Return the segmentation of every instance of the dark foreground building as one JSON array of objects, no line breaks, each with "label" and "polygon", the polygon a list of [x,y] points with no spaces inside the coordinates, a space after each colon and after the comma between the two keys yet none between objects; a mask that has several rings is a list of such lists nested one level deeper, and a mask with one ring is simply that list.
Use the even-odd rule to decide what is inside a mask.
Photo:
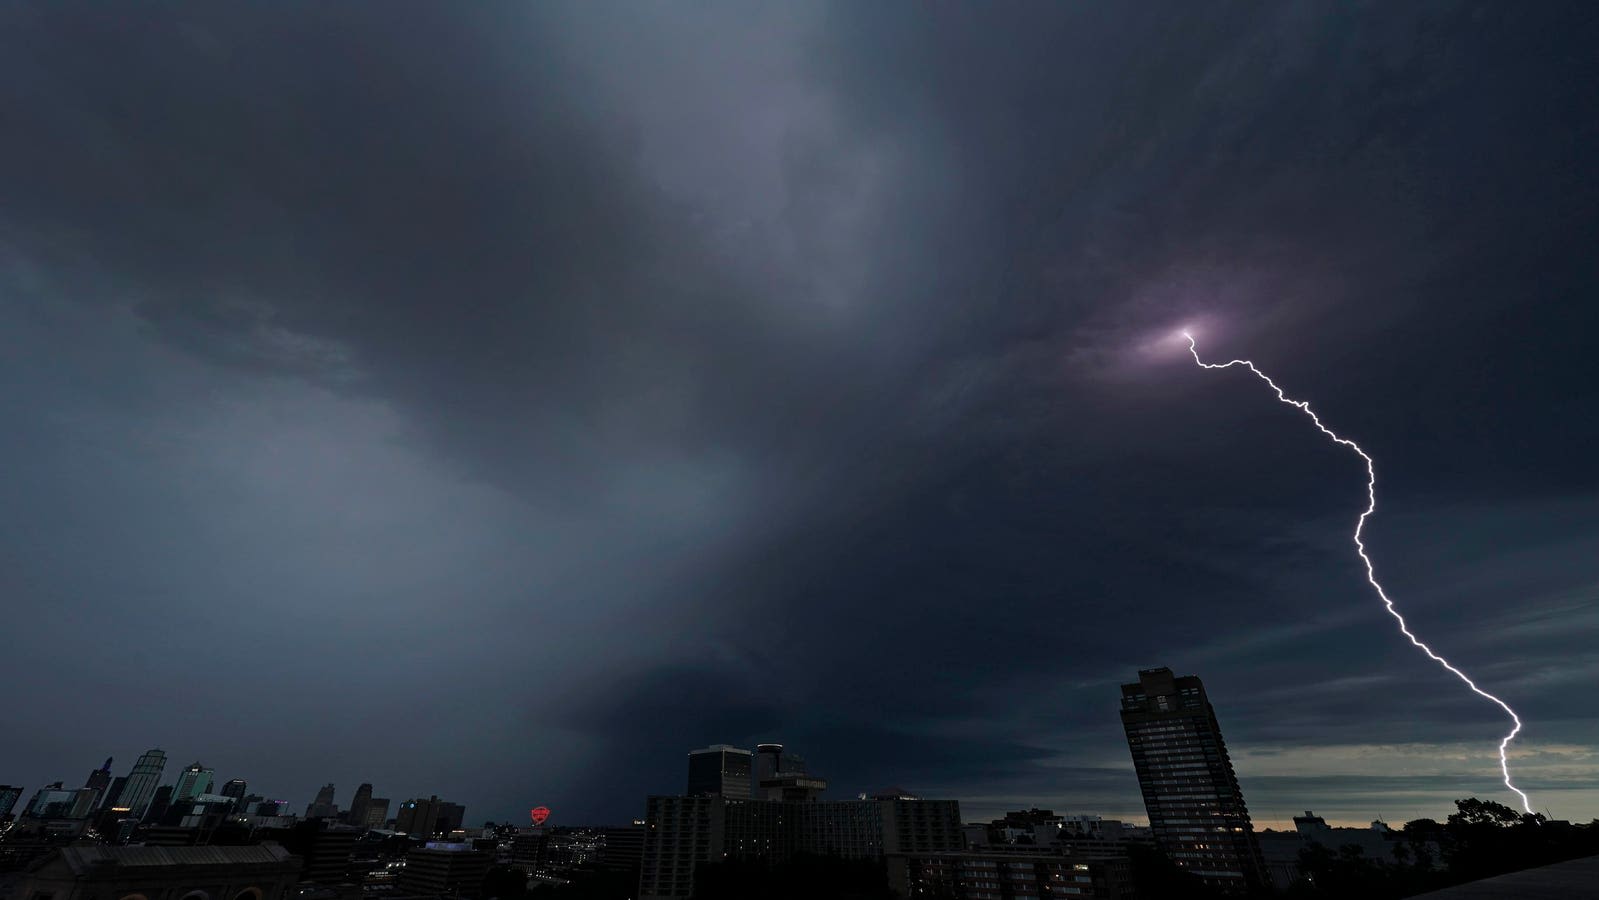
[{"label": "dark foreground building", "polygon": [[1266,880],[1263,858],[1213,709],[1198,676],[1175,677],[1167,667],[1139,671],[1139,682],[1122,685],[1121,716],[1156,843],[1175,864],[1222,889],[1241,892]]},{"label": "dark foreground building", "polygon": [[955,851],[963,846],[957,801],[924,800],[894,792],[865,799],[842,801],[736,800],[718,796],[679,797],[649,796],[642,848],[640,900],[692,897],[697,867],[707,863],[731,860],[779,863],[806,855],[849,860],[878,860],[896,854],[927,854]]},{"label": "dark foreground building", "polygon": [[24,874],[12,890],[12,896],[25,899],[46,897],[56,900],[91,900],[135,896],[154,899],[208,897],[214,900],[293,900],[300,862],[275,843],[248,846],[164,847],[128,846],[73,846],[65,847]]},{"label": "dark foreground building", "polygon": [[988,846],[949,852],[895,855],[888,857],[888,882],[901,896],[949,898],[956,900],[1016,900],[1020,898],[1073,898],[1077,900],[1128,900],[1135,896],[1128,860],[1125,856],[1079,855],[1058,847]]}]

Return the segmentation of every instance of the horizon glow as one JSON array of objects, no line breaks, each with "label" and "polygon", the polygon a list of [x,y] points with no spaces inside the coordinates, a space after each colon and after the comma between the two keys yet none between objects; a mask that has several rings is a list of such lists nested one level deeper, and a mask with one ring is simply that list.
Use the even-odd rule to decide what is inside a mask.
[{"label": "horizon glow", "polygon": [[1505,701],[1481,688],[1468,676],[1415,636],[1376,577],[1373,563],[1367,553],[1363,538],[1363,531],[1368,519],[1376,510],[1376,480],[1374,460],[1355,442],[1338,434],[1324,424],[1306,401],[1293,400],[1250,360],[1234,359],[1224,363],[1206,363],[1199,356],[1195,339],[1186,328],[1179,333],[1187,340],[1189,352],[1197,365],[1204,369],[1225,369],[1235,366],[1243,366],[1268,385],[1276,394],[1280,402],[1298,409],[1307,415],[1319,430],[1335,442],[1351,449],[1364,461],[1367,472],[1368,505],[1359,517],[1352,536],[1358,554],[1365,567],[1367,580],[1382,601],[1387,611],[1396,621],[1402,634],[1416,647],[1462,681],[1475,693],[1500,707],[1513,720],[1513,727],[1499,743],[1499,760],[1505,786],[1518,795],[1525,811],[1529,814],[1533,812],[1528,795],[1512,783],[1508,766],[1507,747],[1523,727],[1519,716]]}]

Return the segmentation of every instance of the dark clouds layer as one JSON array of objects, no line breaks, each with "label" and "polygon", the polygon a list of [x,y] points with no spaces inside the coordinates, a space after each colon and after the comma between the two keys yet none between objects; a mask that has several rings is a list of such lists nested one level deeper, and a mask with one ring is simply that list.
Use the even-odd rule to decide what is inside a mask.
[{"label": "dark clouds layer", "polygon": [[892,783],[966,799],[973,814],[1012,802],[1129,814],[1139,803],[1114,718],[1115,684],[1148,664],[1199,672],[1212,686],[1256,811],[1268,820],[1308,806],[1353,818],[1437,814],[1453,796],[1493,794],[1498,716],[1397,638],[1354,567],[1345,534],[1361,503],[1359,466],[1238,372],[1201,372],[1157,342],[1181,324],[1197,325],[1210,357],[1251,356],[1377,456],[1385,506],[1370,530],[1378,565],[1417,629],[1525,712],[1527,788],[1562,816],[1599,814],[1592,743],[1598,708],[1570,691],[1594,675],[1594,345],[1593,12],[1587,7],[1147,5],[1136,9],[940,7],[188,6],[135,10],[53,4],[4,12],[1,234],[5,604],[12,623],[8,678],[37,684],[10,709],[4,778],[53,781],[59,760],[162,746],[296,798],[325,780],[458,797],[483,816],[510,817],[537,799],[578,818],[621,819],[681,780],[681,752],[707,742],[786,738],[847,792]]}]

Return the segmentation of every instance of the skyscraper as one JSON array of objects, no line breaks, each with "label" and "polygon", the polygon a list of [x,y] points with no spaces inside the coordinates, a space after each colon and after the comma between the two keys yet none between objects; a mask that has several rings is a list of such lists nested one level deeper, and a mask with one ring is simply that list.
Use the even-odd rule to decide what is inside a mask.
[{"label": "skyscraper", "polygon": [[116,807],[128,779],[127,776],[118,776],[112,779],[106,790],[102,793],[98,808],[108,810]]},{"label": "skyscraper", "polygon": [[371,801],[373,786],[369,783],[362,783],[357,789],[351,801],[351,805],[345,816],[346,823],[354,826],[365,827],[367,820],[367,814]]},{"label": "skyscraper", "polygon": [[147,806],[146,811],[141,819],[146,822],[160,825],[165,818],[171,806],[173,791],[173,785],[158,786]]},{"label": "skyscraper", "polygon": [[214,776],[213,770],[196,761],[183,769],[179,774],[172,795],[171,803],[180,803],[197,795],[209,792]]},{"label": "skyscraper", "polygon": [[96,769],[91,772],[86,780],[85,787],[97,791],[97,797],[102,796],[110,785],[112,778],[110,771],[113,759],[108,757],[101,768]]},{"label": "skyscraper", "polygon": [[425,799],[419,798],[401,803],[395,817],[395,829],[414,837],[427,838],[435,834],[459,828],[464,818],[464,806],[440,800],[436,795]]},{"label": "skyscraper", "polygon": [[0,821],[4,821],[12,812],[24,789],[20,786],[0,785]]},{"label": "skyscraper", "polygon": [[128,776],[119,800],[119,805],[130,809],[134,817],[142,817],[147,810],[159,784],[164,768],[166,756],[160,749],[152,749],[141,755]]},{"label": "skyscraper", "polygon": [[364,823],[355,824],[363,824],[368,828],[383,828],[388,818],[388,811],[390,803],[390,799],[373,797],[369,802]]},{"label": "skyscraper", "polygon": [[1139,682],[1122,685],[1121,716],[1155,840],[1174,863],[1217,887],[1240,892],[1263,881],[1264,862],[1216,717],[1200,679],[1194,676],[1175,677],[1167,667],[1139,671]]},{"label": "skyscraper", "polygon": [[752,795],[752,755],[750,751],[723,744],[719,744],[690,752],[686,795],[691,796],[717,795],[731,799],[750,799]]},{"label": "skyscraper", "polygon": [[335,818],[338,814],[338,807],[334,801],[335,787],[334,783],[327,783],[319,791],[314,801],[307,806],[306,819]]},{"label": "skyscraper", "polygon": [[241,812],[244,808],[247,794],[247,782],[242,779],[231,779],[220,788],[220,795],[234,799],[234,809]]}]

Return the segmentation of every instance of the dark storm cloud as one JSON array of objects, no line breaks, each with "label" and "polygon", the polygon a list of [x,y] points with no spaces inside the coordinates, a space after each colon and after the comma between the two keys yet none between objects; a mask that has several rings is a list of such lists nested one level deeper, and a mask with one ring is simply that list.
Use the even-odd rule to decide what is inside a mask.
[{"label": "dark storm cloud", "polygon": [[[1550,692],[1591,670],[1593,500],[1591,339],[1595,214],[1589,9],[1515,11],[1435,5],[1058,8],[401,6],[16,7],[5,13],[5,194],[0,229],[6,311],[9,493],[7,594],[39,641],[13,658],[21,669],[80,629],[115,628],[114,651],[26,704],[17,767],[79,749],[104,731],[55,725],[60,708],[85,704],[131,736],[236,758],[301,793],[328,777],[458,796],[484,815],[512,815],[530,795],[596,819],[632,815],[643,793],[676,788],[683,750],[717,740],[788,739],[845,792],[898,783],[991,804],[1034,802],[1136,813],[1137,797],[1113,718],[1117,680],[1167,663],[1205,676],[1236,748],[1463,742],[1487,765],[1500,719],[1398,640],[1352,564],[1346,530],[1360,506],[1358,464],[1238,372],[1206,372],[1139,348],[1185,322],[1201,323],[1209,356],[1251,355],[1377,456],[1386,505],[1371,529],[1379,565],[1420,629],[1527,707],[1530,742],[1577,743],[1596,717]],[[285,761],[209,736],[203,723],[222,708],[259,711],[299,748]],[[1338,796],[1381,765],[1352,750],[1345,770],[1277,785],[1284,809]],[[1421,806],[1493,787],[1459,766],[1405,783]],[[148,713],[128,711],[140,688],[184,682],[197,665],[216,675]],[[432,725],[381,763],[352,758],[422,717]],[[1545,786],[1590,809],[1594,795],[1548,767]]]}]

